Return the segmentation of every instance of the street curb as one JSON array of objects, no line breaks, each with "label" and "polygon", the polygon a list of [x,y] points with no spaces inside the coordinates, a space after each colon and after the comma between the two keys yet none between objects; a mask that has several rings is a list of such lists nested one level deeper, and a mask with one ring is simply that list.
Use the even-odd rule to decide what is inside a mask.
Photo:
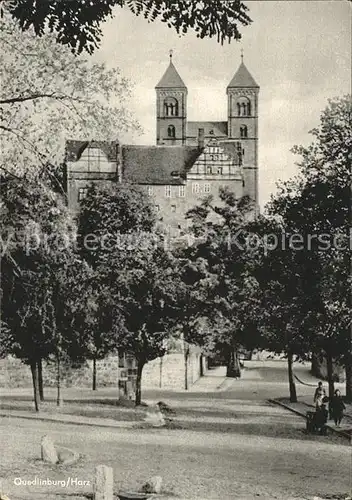
[{"label": "street curb", "polygon": [[47,416],[34,415],[12,414],[13,413],[0,412],[0,418],[4,417],[11,418],[15,418],[46,422],[72,425],[83,426],[96,427],[112,429],[137,429],[141,422],[133,422],[133,423],[125,421],[120,425],[118,424],[101,423],[77,421],[73,420],[64,420],[48,418]]},{"label": "street curb", "polygon": [[[274,399],[269,399],[268,402],[282,407],[292,412],[305,419],[306,419],[306,415],[301,412],[301,411],[297,410],[282,402],[278,400]],[[326,424],[326,427],[330,430],[337,434],[346,438],[352,442],[351,436],[346,432],[343,430],[334,428],[334,427],[329,424]],[[309,406],[306,407],[309,408]]]}]

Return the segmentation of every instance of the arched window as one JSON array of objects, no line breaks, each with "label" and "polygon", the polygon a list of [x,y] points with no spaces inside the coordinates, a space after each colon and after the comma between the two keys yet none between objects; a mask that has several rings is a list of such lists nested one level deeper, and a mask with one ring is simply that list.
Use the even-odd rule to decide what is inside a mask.
[{"label": "arched window", "polygon": [[168,137],[171,138],[175,138],[175,127],[173,125],[169,125],[167,131]]},{"label": "arched window", "polygon": [[240,96],[242,97],[237,98],[237,115],[240,116],[251,116],[251,104],[250,100],[246,97],[244,96]]},{"label": "arched window", "polygon": [[248,130],[246,125],[242,125],[240,128],[240,137],[243,138],[247,138],[248,136]]},{"label": "arched window", "polygon": [[164,116],[178,116],[178,100],[172,97],[167,97],[164,101]]}]

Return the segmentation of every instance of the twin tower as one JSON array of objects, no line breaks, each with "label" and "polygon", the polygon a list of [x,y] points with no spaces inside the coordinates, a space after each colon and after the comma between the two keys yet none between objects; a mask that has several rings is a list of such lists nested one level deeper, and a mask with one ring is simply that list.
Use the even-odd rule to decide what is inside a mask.
[{"label": "twin tower", "polygon": [[[157,104],[157,145],[196,145],[199,131],[200,129],[204,130],[204,141],[214,139],[221,141],[240,141],[244,145],[247,162],[257,164],[258,114],[258,101],[259,87],[247,69],[242,59],[240,66],[229,84],[227,88],[228,108],[227,121],[215,122],[187,122],[187,88],[172,62],[172,55],[170,55],[170,63],[162,78],[156,86]],[[210,107],[215,103],[209,103]]]}]

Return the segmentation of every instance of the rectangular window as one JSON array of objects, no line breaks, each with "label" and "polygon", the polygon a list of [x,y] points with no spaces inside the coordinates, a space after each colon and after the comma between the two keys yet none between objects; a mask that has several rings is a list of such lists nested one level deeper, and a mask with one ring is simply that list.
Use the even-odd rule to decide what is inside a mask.
[{"label": "rectangular window", "polygon": [[212,167],[211,166],[207,166],[206,169],[206,173],[208,174],[212,174]]},{"label": "rectangular window", "polygon": [[86,187],[81,187],[83,188],[79,188],[78,196],[78,200],[80,201],[86,198],[88,190],[88,188]]},{"label": "rectangular window", "polygon": [[155,209],[157,213],[158,212],[160,211],[160,206],[159,205],[155,205]]},{"label": "rectangular window", "polygon": [[218,167],[217,172],[219,175],[222,175],[223,171],[223,168],[222,167]]},{"label": "rectangular window", "polygon": [[167,197],[171,197],[171,187],[172,186],[168,185],[166,186],[165,187],[165,196]]},{"label": "rectangular window", "polygon": [[148,196],[152,196],[153,194],[153,186],[148,186],[147,190],[148,194]]},{"label": "rectangular window", "polygon": [[210,193],[210,185],[211,184],[208,183],[204,184],[204,193]]},{"label": "rectangular window", "polygon": [[176,212],[176,205],[171,205],[171,210],[172,212]]},{"label": "rectangular window", "polygon": [[198,194],[200,190],[200,188],[199,183],[193,183],[192,186],[192,191],[194,194]]},{"label": "rectangular window", "polygon": [[185,186],[181,185],[180,187],[179,185],[179,197],[185,197]]},{"label": "rectangular window", "polygon": [[119,368],[124,368],[125,366],[125,354],[123,352],[119,352]]}]

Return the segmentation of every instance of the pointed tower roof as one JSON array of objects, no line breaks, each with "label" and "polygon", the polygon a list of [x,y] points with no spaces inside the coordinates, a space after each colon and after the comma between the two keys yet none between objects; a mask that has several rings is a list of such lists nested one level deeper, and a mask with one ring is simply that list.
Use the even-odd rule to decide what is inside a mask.
[{"label": "pointed tower roof", "polygon": [[237,71],[228,86],[228,88],[235,88],[252,87],[259,88],[259,86],[255,81],[251,74],[249,72],[244,63],[242,58],[242,61]]},{"label": "pointed tower roof", "polygon": [[172,61],[171,55],[170,57],[170,63],[166,71],[161,79],[155,88],[185,88],[186,90],[186,86],[176,69]]}]

